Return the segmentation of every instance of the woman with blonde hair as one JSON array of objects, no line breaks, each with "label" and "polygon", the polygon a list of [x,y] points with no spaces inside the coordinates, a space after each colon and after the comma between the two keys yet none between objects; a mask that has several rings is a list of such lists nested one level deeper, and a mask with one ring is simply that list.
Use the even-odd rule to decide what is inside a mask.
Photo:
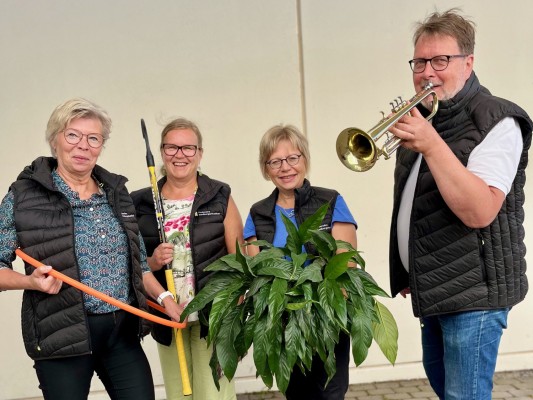
[{"label": "woman with blonde hair", "polygon": [[[312,186],[306,178],[309,169],[310,155],[307,140],[296,127],[289,125],[276,125],[265,133],[260,144],[259,165],[264,178],[273,182],[275,188],[271,195],[252,206],[244,227],[244,237],[247,241],[266,240],[278,248],[286,245],[287,233],[281,215],[285,215],[297,226],[314,213],[326,202],[331,205],[323,221],[320,229],[330,232],[334,238],[346,241],[356,247],[356,223],[341,195],[335,190]],[[327,375],[323,363],[317,355],[313,359],[311,369],[303,373],[297,366],[292,371],[286,395],[288,400],[343,399],[348,387],[348,368],[350,357],[350,341],[348,335],[341,333],[335,351],[337,372],[326,387]],[[247,245],[248,255],[256,255],[260,250],[257,246]],[[314,249],[306,248],[307,253]]]}]

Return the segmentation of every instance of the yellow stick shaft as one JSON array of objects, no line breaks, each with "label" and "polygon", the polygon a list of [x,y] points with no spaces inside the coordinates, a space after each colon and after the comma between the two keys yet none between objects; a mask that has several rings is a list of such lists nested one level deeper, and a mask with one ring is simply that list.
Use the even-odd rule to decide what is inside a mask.
[{"label": "yellow stick shaft", "polygon": [[[141,119],[141,127],[146,146],[146,159],[151,183],[157,222],[158,224],[160,239],[163,244],[166,240],[163,224],[163,214],[161,198],[160,199],[155,170],[155,166],[152,153],[151,152],[146,127],[143,119]],[[192,395],[183,342],[183,337],[180,329],[175,329],[174,331],[180,369],[183,387],[183,395]],[[171,268],[166,265],[165,276],[168,290],[173,294],[175,299],[177,300],[176,292]]]},{"label": "yellow stick shaft", "polygon": [[[192,395],[192,389],[191,389],[185,353],[182,333],[181,329],[175,329],[174,332],[179,364],[182,382],[183,392],[184,395]],[[174,296],[177,301],[176,291],[173,278],[171,269],[166,269],[165,273],[167,284],[169,290]]]}]

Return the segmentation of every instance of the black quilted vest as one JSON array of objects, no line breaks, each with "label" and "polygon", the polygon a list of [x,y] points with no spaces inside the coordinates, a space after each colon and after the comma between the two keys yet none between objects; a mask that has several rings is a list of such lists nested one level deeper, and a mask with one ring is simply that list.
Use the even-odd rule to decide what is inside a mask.
[{"label": "black quilted vest", "polygon": [[[200,291],[206,284],[210,274],[203,269],[219,258],[227,254],[225,239],[224,219],[226,215],[231,189],[227,184],[212,179],[205,175],[197,175],[198,187],[193,203],[189,228],[193,262],[196,280],[196,292]],[[139,225],[147,250],[150,257],[160,242],[159,234],[152,192],[151,188],[145,188],[131,193],[135,206]],[[156,341],[167,346],[171,344],[172,334],[172,329],[155,323],[152,330],[152,335]],[[154,271],[154,275],[164,288],[167,288],[164,270]],[[166,180],[165,176],[158,183],[160,193]],[[201,333],[204,337],[207,331],[203,323]],[[207,311],[200,313],[201,320],[206,317]],[[168,319],[166,315],[153,311],[161,316]]]},{"label": "black quilted vest", "polygon": [[533,123],[524,110],[511,102],[491,95],[489,91],[480,85],[473,72],[465,86],[453,99],[440,102],[438,112],[431,122],[460,161],[466,166],[472,150],[481,143],[491,129],[505,117],[515,117],[520,124],[524,145],[516,177],[498,215],[490,225],[482,229],[469,228],[460,221],[447,206],[439,192],[429,168],[423,159],[417,180],[410,223],[409,254],[409,275],[400,261],[397,243],[397,228],[396,224],[402,191],[418,153],[400,147],[397,153],[395,174],[394,199],[390,246],[390,275],[392,296],[409,285],[412,295],[412,305],[415,316],[427,316],[460,311],[503,308],[512,306],[524,299],[528,288],[526,269],[523,221],[525,171],[527,164]]},{"label": "black quilted vest", "polygon": [[[295,216],[298,226],[302,224],[304,220],[311,216],[325,203],[330,203],[330,206],[325,216],[319,229],[327,232],[331,232],[332,220],[333,212],[339,193],[334,190],[318,187],[311,186],[308,180],[305,179],[302,187],[295,190]],[[265,240],[272,244],[274,236],[276,223],[275,208],[279,192],[277,187],[270,196],[256,203],[251,207],[250,214],[255,226],[257,239],[261,240]],[[309,254],[315,254],[315,251],[307,244],[306,249]]]},{"label": "black quilted vest", "polygon": [[[14,196],[14,215],[18,241],[22,250],[32,257],[66,275],[79,281],[79,271],[74,248],[74,223],[70,204],[63,194],[53,187],[51,172],[58,166],[55,158],[39,157],[23,171],[11,186]],[[22,309],[22,332],[27,353],[33,359],[56,358],[89,354],[91,350],[85,309],[82,294],[79,290],[65,284],[57,295],[50,295],[37,291],[24,290]],[[96,165],[92,173],[100,183],[116,216],[121,222],[128,237],[130,249],[130,270],[132,283],[137,305],[147,310],[140,264],[140,253],[138,231],[133,203],[125,186],[126,178],[111,173]],[[35,268],[26,263],[25,268],[26,274],[31,274]],[[147,334],[147,325],[143,331],[140,323],[139,335]]]}]

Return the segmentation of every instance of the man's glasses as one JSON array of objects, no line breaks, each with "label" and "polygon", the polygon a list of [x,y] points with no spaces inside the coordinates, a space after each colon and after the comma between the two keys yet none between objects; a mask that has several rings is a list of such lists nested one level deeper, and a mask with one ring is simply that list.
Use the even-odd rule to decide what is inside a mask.
[{"label": "man's glasses", "polygon": [[188,145],[180,146],[172,144],[162,144],[161,148],[163,149],[164,153],[168,156],[174,156],[181,150],[183,155],[187,157],[191,157],[195,155],[197,151],[198,147],[197,145]]},{"label": "man's glasses", "polygon": [[300,154],[298,155],[291,155],[286,158],[282,159],[272,159],[266,162],[266,164],[270,169],[275,170],[281,168],[283,161],[284,161],[290,166],[294,166],[298,164],[299,160],[302,155]]},{"label": "man's glasses", "polygon": [[104,139],[102,135],[98,134],[84,134],[72,128],[64,129],[64,136],[67,142],[68,143],[74,145],[80,143],[80,142],[84,136],[87,138],[87,142],[90,147],[95,148],[99,148],[104,144]]},{"label": "man's glasses", "polygon": [[425,69],[429,61],[432,67],[435,71],[443,71],[448,67],[449,63],[452,58],[463,58],[468,56],[464,54],[459,55],[439,55],[429,59],[423,58],[416,58],[409,61],[409,65],[414,73],[422,73]]}]

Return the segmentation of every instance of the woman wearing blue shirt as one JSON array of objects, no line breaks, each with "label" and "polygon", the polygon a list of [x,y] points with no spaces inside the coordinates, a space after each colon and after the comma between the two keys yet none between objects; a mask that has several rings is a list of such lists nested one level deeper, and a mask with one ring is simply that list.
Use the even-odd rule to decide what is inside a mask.
[{"label": "woman wearing blue shirt", "polygon": [[[335,239],[347,241],[356,247],[356,223],[341,195],[334,190],[312,186],[306,178],[310,157],[307,139],[292,125],[276,125],[267,131],[261,140],[259,162],[261,171],[265,180],[271,180],[276,187],[270,196],[256,203],[252,206],[244,228],[244,237],[248,242],[256,240],[266,240],[278,248],[286,245],[287,233],[280,214],[287,216],[297,226],[314,213],[325,203],[329,202],[331,206],[319,229],[330,232]],[[341,333],[335,352],[337,372],[326,387],[327,375],[323,363],[318,356],[314,356],[311,370],[304,373],[296,366],[292,371],[286,396],[290,400],[306,400],[343,399],[348,387],[348,368],[350,357],[350,343],[348,335]],[[256,246],[248,245],[248,255],[256,255],[260,249]],[[314,249],[306,248],[307,253]]]}]

